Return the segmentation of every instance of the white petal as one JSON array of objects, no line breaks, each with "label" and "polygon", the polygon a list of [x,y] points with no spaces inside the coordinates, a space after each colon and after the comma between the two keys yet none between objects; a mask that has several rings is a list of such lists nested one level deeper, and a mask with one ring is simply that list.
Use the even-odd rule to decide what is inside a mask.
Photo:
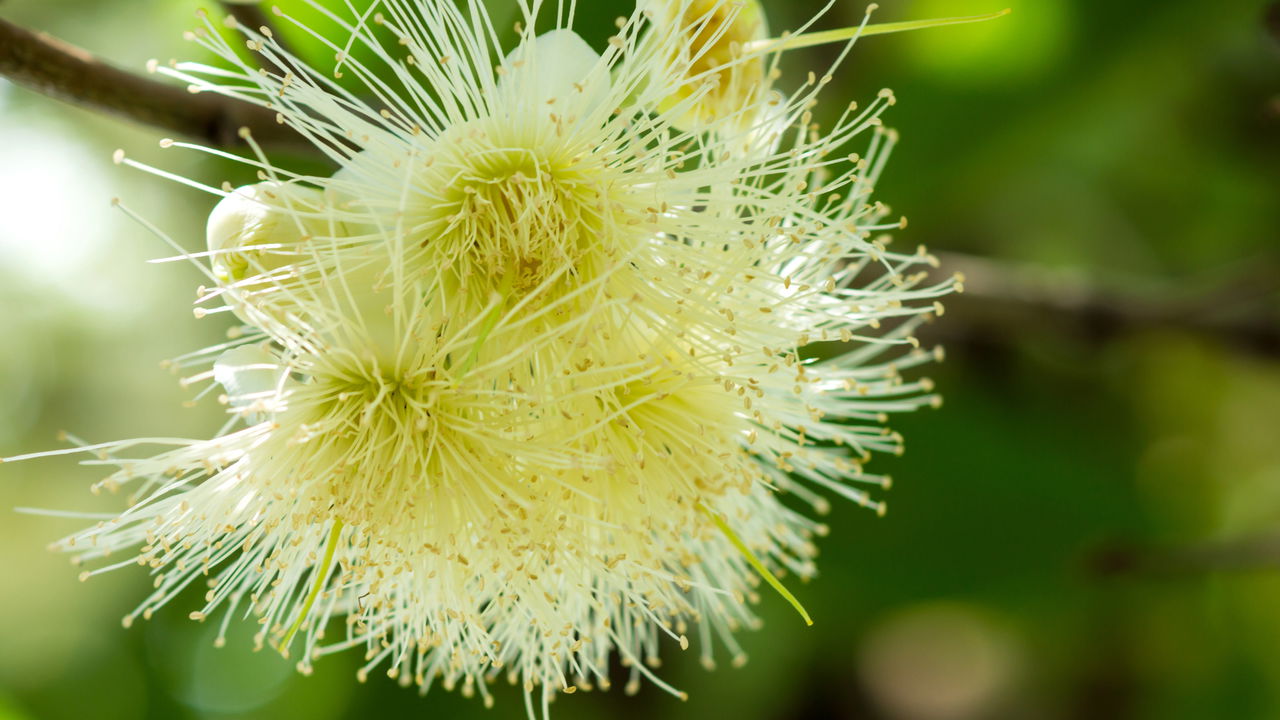
[{"label": "white petal", "polygon": [[523,44],[512,52],[503,64],[509,72],[499,79],[498,88],[501,101],[508,106],[498,108],[512,112],[540,111],[549,104],[573,108],[580,113],[586,113],[603,103],[610,90],[608,72],[601,62],[601,57],[578,35],[569,29],[558,29],[539,35],[530,43]]},{"label": "white petal", "polygon": [[270,402],[282,387],[286,370],[277,357],[259,345],[246,345],[223,352],[214,363],[214,378],[225,390],[232,408],[243,409],[262,401]]}]

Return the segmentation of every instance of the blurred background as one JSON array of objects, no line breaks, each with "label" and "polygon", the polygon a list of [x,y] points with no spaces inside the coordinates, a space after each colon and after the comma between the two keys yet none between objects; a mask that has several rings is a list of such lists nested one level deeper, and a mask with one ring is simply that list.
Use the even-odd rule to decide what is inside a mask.
[{"label": "blurred background", "polygon": [[[763,592],[764,629],[740,637],[751,662],[707,673],[690,654],[668,651],[663,676],[691,696],[685,704],[648,685],[633,699],[618,691],[561,697],[555,717],[931,720],[1022,718],[1280,718],[1280,107],[1280,11],[1258,0],[881,0],[877,22],[1014,9],[999,22],[864,39],[828,91],[831,109],[891,86],[900,100],[885,119],[903,135],[877,195],[911,220],[898,243],[926,244],[969,277],[969,290],[925,336],[947,346],[947,362],[927,369],[947,398],[944,408],[893,420],[909,441],[906,456],[874,461],[895,478],[887,517],[836,503],[817,581],[794,588],[817,622],[807,630],[779,598]],[[201,249],[209,196],[110,163],[113,149],[208,183],[250,181],[238,167],[157,147],[160,132],[70,108],[0,80],[0,456],[56,447],[59,428],[93,441],[144,435],[206,435],[221,422],[215,402],[184,408],[189,396],[157,362],[219,340],[226,328],[213,319],[194,321],[189,304],[202,278],[189,266],[145,263],[171,253],[160,240],[109,206],[116,196],[190,249]],[[524,717],[518,690],[502,687],[496,710],[439,690],[422,699],[381,676],[357,685],[355,655],[328,657],[308,679],[272,653],[252,653],[247,622],[221,651],[211,645],[215,627],[187,620],[195,598],[180,598],[150,621],[124,631],[118,621],[150,587],[142,569],[118,571],[81,585],[74,569],[44,546],[83,521],[16,514],[15,506],[115,512],[122,498],[89,495],[96,471],[63,458],[0,467],[0,720],[354,719],[376,717]],[[5,0],[0,17],[59,36],[126,68],[141,70],[147,59],[196,56],[181,38],[199,4],[185,0]],[[821,7],[815,0],[765,0],[773,29],[795,28]],[[629,2],[581,3],[581,23],[598,43]],[[831,49],[788,56],[789,69],[798,76],[834,57]],[[859,22],[864,5],[840,1],[820,28]],[[319,64],[332,56],[291,35]],[[495,9],[501,27],[515,18]]]}]

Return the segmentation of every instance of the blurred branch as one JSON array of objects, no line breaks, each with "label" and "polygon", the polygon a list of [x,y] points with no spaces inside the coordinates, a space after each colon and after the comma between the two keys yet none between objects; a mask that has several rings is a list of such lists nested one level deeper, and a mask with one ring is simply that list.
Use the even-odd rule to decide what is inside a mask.
[{"label": "blurred branch", "polygon": [[1221,571],[1280,570],[1280,534],[1180,547],[1147,547],[1116,544],[1099,549],[1087,557],[1087,566],[1091,573],[1100,577],[1141,576],[1171,576]]},{"label": "blurred branch", "polygon": [[963,274],[965,292],[947,300],[947,321],[935,324],[936,332],[966,339],[978,335],[999,335],[1002,339],[1028,328],[1048,324],[1069,325],[1099,340],[1138,329],[1161,328],[1185,330],[1219,338],[1262,354],[1280,355],[1280,263],[1271,258],[1262,258],[1233,269],[1220,280],[1205,287],[1195,287],[1196,283],[1182,283],[1175,287],[1151,287],[1149,282],[1105,285],[1080,274],[953,253],[936,253],[945,269]]},{"label": "blurred branch", "polygon": [[[263,10],[260,4],[253,0],[219,0],[223,10],[240,25],[257,31],[272,38],[277,46],[286,53],[297,57],[291,46],[278,31],[274,23]],[[259,52],[254,53],[266,70],[282,76],[287,74],[286,68],[282,67]]]},{"label": "blurred branch", "polygon": [[241,128],[249,128],[256,142],[267,148],[313,151],[312,146],[290,128],[277,122],[273,111],[231,98],[210,93],[192,94],[186,89],[127,72],[102,62],[88,52],[42,33],[35,33],[0,19],[0,75],[31,90],[83,107],[160,128],[216,146],[233,147],[245,144],[238,134]]}]

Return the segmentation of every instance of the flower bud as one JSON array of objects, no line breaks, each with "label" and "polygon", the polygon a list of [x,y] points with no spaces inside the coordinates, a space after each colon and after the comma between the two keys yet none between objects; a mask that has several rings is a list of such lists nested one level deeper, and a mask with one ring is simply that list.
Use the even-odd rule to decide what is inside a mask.
[{"label": "flower bud", "polygon": [[741,116],[744,110],[755,107],[769,86],[763,54],[746,55],[748,44],[767,38],[768,31],[765,13],[758,0],[644,0],[643,4],[658,32],[669,34],[672,51],[670,66],[683,72],[685,81],[661,104],[664,111],[675,108],[699,93],[703,93],[676,122],[678,128],[688,130],[701,130],[713,126],[736,130],[753,125],[757,118]]},{"label": "flower bud", "polygon": [[219,283],[230,285],[258,276],[264,276],[295,261],[298,256],[298,245],[314,235],[329,234],[329,221],[320,216],[325,205],[321,191],[303,186],[273,182],[264,182],[237,188],[217,204],[208,219],[206,232],[208,248],[212,256],[212,270]]},{"label": "flower bud", "polygon": [[216,205],[207,220],[206,232],[212,275],[223,289],[225,302],[243,322],[260,327],[271,318],[278,319],[315,293],[306,287],[318,277],[314,254],[335,250],[346,244],[347,226],[336,218],[326,194],[317,188],[277,182],[262,182],[234,189]]}]

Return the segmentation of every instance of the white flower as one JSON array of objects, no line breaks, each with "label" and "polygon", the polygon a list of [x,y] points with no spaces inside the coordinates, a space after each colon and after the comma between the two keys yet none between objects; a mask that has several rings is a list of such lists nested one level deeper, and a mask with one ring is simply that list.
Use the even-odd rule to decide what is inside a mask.
[{"label": "white flower", "polygon": [[[298,175],[257,156],[263,183],[224,192],[208,223],[210,305],[223,304],[248,324],[234,340],[179,364],[214,363],[186,382],[221,384],[235,426],[208,440],[135,440],[92,447],[121,466],[102,486],[134,485],[137,502],[118,518],[65,540],[85,560],[113,557],[152,568],[156,590],[125,621],[149,615],[198,578],[210,586],[197,620],[250,608],[262,625],[257,639],[296,656],[304,673],[322,654],[363,646],[368,665],[425,691],[436,681],[490,698],[486,683],[503,673],[546,703],[553,692],[606,686],[610,654],[665,688],[648,667],[665,642],[686,647],[692,634],[709,666],[716,638],[742,659],[732,631],[758,623],[749,606],[761,577],[781,589],[775,574],[814,575],[812,537],[826,529],[780,498],[785,492],[822,513],[829,493],[884,511],[873,492],[890,480],[861,470],[873,451],[900,452],[901,438],[881,427],[886,414],[938,402],[927,380],[906,380],[901,373],[930,359],[911,334],[955,282],[926,280],[924,251],[894,252],[883,234],[902,225],[869,196],[895,138],[878,120],[893,98],[887,91],[861,111],[851,105],[825,133],[811,115],[826,71],[786,97],[766,91],[760,68],[777,57],[742,51],[672,54],[703,15],[722,16],[729,6],[697,0],[662,14],[642,6],[598,55],[558,17],[556,29],[502,52],[478,3],[463,14],[452,2],[383,0],[380,12],[346,25],[333,72],[360,79],[359,96],[248,28],[249,45],[289,71],[283,78],[251,67],[211,26],[192,35],[235,70],[184,62],[162,70],[200,89],[270,106],[341,167],[332,177]],[[725,22],[752,22],[749,38],[762,38],[763,18],[753,3]],[[124,449],[150,442],[174,446],[149,457],[124,457]],[[732,128],[707,113],[737,103]],[[378,58],[367,66],[348,51],[355,44]],[[383,47],[373,29],[389,32],[400,44]],[[525,28],[534,28],[537,11],[523,5]],[[852,146],[869,133],[862,156]]]}]

